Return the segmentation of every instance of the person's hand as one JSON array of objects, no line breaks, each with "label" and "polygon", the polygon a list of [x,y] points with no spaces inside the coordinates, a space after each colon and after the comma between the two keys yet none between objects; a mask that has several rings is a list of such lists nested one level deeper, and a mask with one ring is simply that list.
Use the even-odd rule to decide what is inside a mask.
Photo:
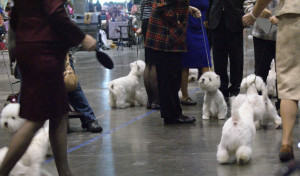
[{"label": "person's hand", "polygon": [[191,6],[189,6],[189,12],[193,17],[197,18],[201,18],[202,14],[201,14],[200,10],[195,7]]},{"label": "person's hand", "polygon": [[266,9],[264,9],[261,14],[260,17],[265,18],[270,18],[272,16],[272,12],[270,10]]},{"label": "person's hand", "polygon": [[208,21],[204,21],[203,23],[205,28],[208,28],[209,29]]},{"label": "person's hand", "polygon": [[271,16],[269,20],[270,22],[271,23],[274,25],[277,25],[278,23],[278,18],[276,16],[272,16],[272,18]]},{"label": "person's hand", "polygon": [[242,21],[244,26],[251,26],[255,23],[256,19],[249,13],[245,14],[242,18]]},{"label": "person's hand", "polygon": [[141,35],[142,33],[142,29],[140,27],[136,32],[137,35]]},{"label": "person's hand", "polygon": [[95,39],[91,36],[87,34],[86,34],[84,39],[83,40],[81,44],[82,44],[84,50],[89,51],[94,51],[96,48],[96,39]]}]

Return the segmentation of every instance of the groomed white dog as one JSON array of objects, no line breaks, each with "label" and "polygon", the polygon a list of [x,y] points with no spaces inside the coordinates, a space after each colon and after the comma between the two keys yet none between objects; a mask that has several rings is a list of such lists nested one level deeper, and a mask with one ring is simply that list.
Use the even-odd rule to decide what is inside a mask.
[{"label": "groomed white dog", "polygon": [[[36,134],[32,140],[28,148],[22,157],[13,169],[10,175],[17,176],[32,176],[47,175],[51,175],[46,171],[41,168],[41,163],[44,161],[48,151],[49,143],[49,121],[46,121],[43,127]],[[16,103],[11,103],[5,106],[1,114],[1,120],[0,118],[1,128],[2,128],[12,133],[16,132],[22,125],[26,121],[19,117],[20,104]],[[7,147],[0,148],[0,162],[1,164],[8,149]]]},{"label": "groomed white dog", "polygon": [[188,81],[191,82],[197,81],[198,75],[198,69],[189,69],[189,72]]},{"label": "groomed white dog", "polygon": [[[260,129],[261,126],[266,126],[270,121],[274,124],[276,129],[282,128],[281,127],[282,120],[279,116],[274,106],[268,96],[267,90],[265,84],[262,79],[262,78],[253,74],[251,74],[242,80],[240,94],[235,98],[234,98],[233,102],[236,102],[237,106],[232,105],[232,108],[234,108],[238,109],[240,107],[237,105],[241,105],[246,102],[251,106],[254,112],[254,120],[256,125],[256,129]],[[260,90],[262,93],[262,95],[257,94]]]},{"label": "groomed white dog", "polygon": [[110,82],[109,81],[108,88],[110,93],[109,102],[110,106],[113,108],[122,108],[120,109],[126,108],[130,106],[135,106],[136,104],[137,103],[141,105],[145,105],[146,103],[146,99],[145,94],[141,91],[140,80],[144,72],[145,66],[145,62],[141,60],[140,60],[130,63],[130,67],[131,71],[130,71],[129,75],[114,80]]},{"label": "groomed white dog", "polygon": [[206,91],[205,94],[204,99],[203,110],[203,114],[202,118],[205,119],[209,119],[212,117],[218,117],[218,119],[225,119],[227,114],[227,105],[224,99],[224,97],[220,90],[218,89],[220,86],[220,77],[215,73],[210,71],[205,73],[200,77],[199,81],[199,85],[202,89]]},{"label": "groomed white dog", "polygon": [[275,60],[273,59],[271,63],[271,69],[269,71],[268,76],[266,81],[267,83],[268,95],[274,97],[278,96],[277,95],[276,88],[276,79],[275,64]]},{"label": "groomed white dog", "polygon": [[222,164],[227,164],[236,159],[238,164],[246,164],[251,158],[254,142],[256,131],[254,121],[254,112],[251,106],[247,103],[240,105],[233,101],[232,105],[233,107],[237,106],[240,108],[232,108],[231,114],[232,116],[225,123],[222,130],[222,135],[220,143],[218,146],[216,157],[218,162]]},{"label": "groomed white dog", "polygon": [[20,127],[25,121],[25,120],[19,117],[20,104],[18,103],[11,103],[7,105],[6,105],[2,111],[1,116],[0,122],[1,126],[2,129],[7,130],[11,132],[13,132],[17,131]]}]

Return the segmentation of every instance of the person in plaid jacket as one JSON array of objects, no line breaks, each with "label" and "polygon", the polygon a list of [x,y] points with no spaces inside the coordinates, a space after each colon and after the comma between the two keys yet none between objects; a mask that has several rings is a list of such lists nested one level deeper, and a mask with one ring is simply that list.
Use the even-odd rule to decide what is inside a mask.
[{"label": "person in plaid jacket", "polygon": [[181,78],[181,56],[182,52],[186,52],[186,34],[188,13],[191,13],[195,17],[200,18],[201,16],[200,10],[194,7],[189,6],[189,0],[154,0],[152,7],[152,12],[150,17],[146,36],[145,45],[150,51],[153,62],[156,65],[157,71],[158,88],[160,100],[160,112],[165,124],[180,124],[193,123],[196,119],[193,117],[183,116],[178,94],[180,88]]}]

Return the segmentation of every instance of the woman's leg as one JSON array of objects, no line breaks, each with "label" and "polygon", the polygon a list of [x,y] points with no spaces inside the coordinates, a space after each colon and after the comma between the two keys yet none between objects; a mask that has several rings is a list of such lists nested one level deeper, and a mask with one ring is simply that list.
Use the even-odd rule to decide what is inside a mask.
[{"label": "woman's leg", "polygon": [[158,109],[159,107],[159,103],[160,103],[159,99],[158,88],[157,75],[156,70],[156,66],[153,64],[151,64],[150,71],[150,84],[152,95],[152,105],[153,103],[152,109]]},{"label": "woman's leg", "polygon": [[293,142],[293,138],[292,133],[296,118],[296,115],[298,111],[298,102],[293,100],[282,99],[281,102],[280,107],[280,111],[282,119],[282,126],[283,130],[282,139],[282,145],[289,145],[291,146]]},{"label": "woman's leg", "polygon": [[182,100],[185,100],[189,97],[188,92],[188,80],[189,72],[189,68],[184,68],[182,69],[182,73],[181,88],[182,96]]},{"label": "woman's leg", "polygon": [[0,176],[7,176],[13,168],[15,165],[25,152],[30,144],[32,139],[37,131],[43,126],[44,122],[45,121],[41,122],[30,121],[26,120],[24,124],[14,135],[9,145],[9,149],[4,159],[0,168]]},{"label": "woman's leg", "polygon": [[208,67],[202,67],[201,71],[203,72],[200,74],[204,74],[206,72],[211,71],[213,70]]},{"label": "woman's leg", "polygon": [[151,105],[153,101],[153,95],[151,87],[150,75],[151,65],[149,65],[146,61],[146,66],[144,72],[144,83],[148,99],[147,106],[148,109],[152,108],[151,107]]},{"label": "woman's leg", "polygon": [[60,176],[72,176],[71,170],[70,170],[67,158],[67,115],[66,115],[62,118],[54,119],[50,119],[49,134],[51,146],[53,153],[57,169]]}]

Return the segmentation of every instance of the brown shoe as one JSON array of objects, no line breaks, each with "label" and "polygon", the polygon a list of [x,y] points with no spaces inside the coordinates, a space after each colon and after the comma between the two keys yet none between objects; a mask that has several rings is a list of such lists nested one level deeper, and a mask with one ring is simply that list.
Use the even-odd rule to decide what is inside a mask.
[{"label": "brown shoe", "polygon": [[292,159],[294,159],[293,148],[292,146],[288,145],[282,145],[280,149],[279,156],[279,157],[282,162],[286,162]]}]

